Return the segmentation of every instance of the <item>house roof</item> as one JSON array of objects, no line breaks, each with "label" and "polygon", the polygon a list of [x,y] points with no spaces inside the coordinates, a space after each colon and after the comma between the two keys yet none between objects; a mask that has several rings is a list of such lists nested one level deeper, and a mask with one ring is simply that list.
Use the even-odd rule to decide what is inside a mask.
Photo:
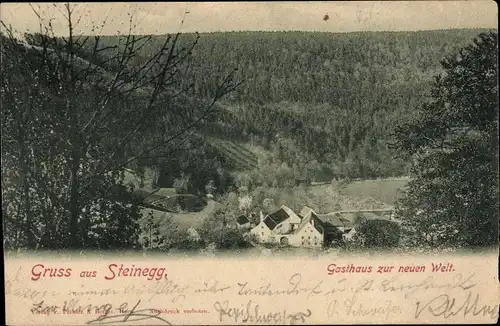
[{"label": "house roof", "polygon": [[323,233],[324,228],[322,226],[322,222],[317,216],[314,212],[311,211],[307,216],[303,218],[297,229],[292,232],[292,234],[298,234],[309,222],[310,224],[313,219],[314,221],[313,227],[318,231],[318,232]]},{"label": "house roof", "polygon": [[270,216],[267,216],[263,221],[264,224],[271,230],[272,230],[280,223],[276,223]]},{"label": "house roof", "polygon": [[292,218],[296,220],[301,220],[300,216],[296,214],[288,207],[284,205],[282,207],[275,212],[266,216],[266,217],[263,221],[266,226],[271,230],[273,230],[277,225],[290,218]]},{"label": "house roof", "polygon": [[291,218],[295,220],[301,220],[300,216],[296,214],[293,210],[288,207],[284,205],[282,205],[280,209],[281,210],[282,210]]},{"label": "house roof", "polygon": [[300,212],[299,215],[303,217],[306,217],[308,214],[313,213],[314,213],[313,209],[307,206],[304,206]]},{"label": "house roof", "polygon": [[323,233],[324,231],[323,223],[322,222],[314,212],[312,212],[309,219],[314,220],[314,222],[313,226],[318,232]]},{"label": "house roof", "polygon": [[243,225],[247,223],[249,223],[249,219],[244,215],[239,215],[241,216],[236,217],[236,221],[239,225]]},{"label": "house roof", "polygon": [[300,217],[294,213],[291,209],[286,206],[282,205],[280,209],[273,213],[268,215],[264,220],[264,222],[271,230],[275,228],[277,225],[290,218],[294,218],[300,220]]},{"label": "house roof", "polygon": [[336,227],[342,227],[351,226],[352,223],[339,214],[320,214],[322,215],[318,215],[318,217],[325,226]]},{"label": "house roof", "polygon": [[274,223],[278,224],[290,218],[290,216],[287,211],[283,209],[283,207],[273,213],[268,215],[268,218],[271,218],[274,222]]}]

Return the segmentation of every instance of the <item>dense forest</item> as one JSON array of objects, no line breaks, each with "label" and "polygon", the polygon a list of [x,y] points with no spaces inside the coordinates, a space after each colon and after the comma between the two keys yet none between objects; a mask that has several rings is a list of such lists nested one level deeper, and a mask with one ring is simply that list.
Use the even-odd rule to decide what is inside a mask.
[{"label": "dense forest", "polygon": [[[197,40],[181,81],[195,98],[209,97],[221,76],[236,68],[237,77],[244,82],[220,102],[219,109],[210,122],[198,128],[199,141],[196,155],[180,155],[187,169],[171,174],[180,166],[179,157],[171,158],[168,164],[162,161],[163,166],[168,166],[164,186],[171,186],[173,178],[188,174],[193,165],[185,162],[196,162],[198,169],[218,170],[222,167],[231,170],[247,170],[256,168],[251,162],[256,146],[270,155],[265,161],[266,165],[275,164],[277,170],[283,169],[291,175],[291,183],[305,181],[329,181],[333,178],[372,178],[407,175],[407,165],[394,157],[390,147],[394,126],[405,119],[429,97],[430,84],[441,71],[440,63],[443,58],[467,44],[483,30],[475,29],[408,32],[313,33],[305,32],[242,32],[201,34],[198,40],[195,34],[182,35],[180,42],[187,46]],[[148,59],[165,36],[155,36],[154,42],[143,48],[134,62],[138,64]],[[232,141],[231,148],[213,143],[213,138]],[[208,171],[203,180],[226,178]],[[104,37],[102,44],[117,44],[117,37]],[[279,177],[273,182],[278,185],[289,182]],[[239,164],[232,164],[234,155]],[[250,152],[245,144],[253,145]],[[219,182],[226,185],[231,182]]]},{"label": "dense forest", "polygon": [[[362,179],[408,175],[408,164],[395,156],[391,146],[395,126],[404,121],[429,97],[430,83],[441,70],[440,60],[467,44],[483,30],[474,29],[409,32],[314,33],[310,32],[246,32],[187,34],[176,35],[175,42],[183,53],[172,88],[182,90],[182,94],[171,106],[177,107],[165,116],[156,115],[149,118],[165,122],[163,126],[173,130],[196,120],[196,125],[179,144],[167,150],[161,147],[128,165],[135,170],[140,171],[152,166],[160,172],[153,182],[162,187],[175,187],[184,192],[205,194],[207,186],[214,188],[214,192],[220,194],[242,186],[249,190],[261,186],[283,187],[314,182],[330,182],[333,178]],[[98,43],[92,39],[78,50],[78,56],[112,72],[119,69],[120,63],[101,56],[100,62],[87,54],[96,48],[106,51],[115,47],[121,50],[129,46],[124,36],[101,36]],[[154,55],[171,36],[157,35],[137,47],[126,69],[131,72],[154,59]],[[201,119],[197,116],[198,103],[213,97],[221,80],[231,72],[240,84],[215,104],[212,112]],[[163,137],[165,131],[153,127],[144,131],[121,155],[126,158],[150,141]],[[41,45],[41,40],[35,35],[27,35],[28,43]],[[127,71],[120,74],[120,79],[127,80]]]},{"label": "dense forest", "polygon": [[[183,97],[176,102],[178,115],[196,115],[192,101],[213,97],[218,85],[224,77],[233,72],[240,85],[218,101],[210,115],[206,116],[170,155],[163,155],[163,147],[128,166],[136,171],[151,166],[159,169],[158,186],[178,188],[191,193],[205,194],[209,182],[220,195],[234,187],[285,186],[315,182],[330,182],[333,178],[362,179],[408,175],[408,164],[396,157],[390,148],[395,126],[409,117],[429,96],[430,85],[436,75],[442,71],[440,63],[443,58],[467,44],[483,30],[474,29],[409,32],[367,32],[345,33],[293,32],[248,32],[181,34],[176,36],[177,46],[187,54],[177,72],[175,88],[183,90]],[[158,34],[136,48],[136,54],[127,68],[131,71],[147,63],[169,36]],[[105,49],[127,47],[127,42],[124,36],[104,36],[99,38],[99,45],[89,41],[85,48],[90,49],[96,46]],[[151,128],[134,145],[140,148],[144,142],[161,135],[163,131]],[[95,63],[113,71],[120,63],[111,61]],[[169,116],[155,118],[186,123]],[[83,47],[78,56],[90,60]],[[31,42],[36,44],[40,42],[32,37]]]}]

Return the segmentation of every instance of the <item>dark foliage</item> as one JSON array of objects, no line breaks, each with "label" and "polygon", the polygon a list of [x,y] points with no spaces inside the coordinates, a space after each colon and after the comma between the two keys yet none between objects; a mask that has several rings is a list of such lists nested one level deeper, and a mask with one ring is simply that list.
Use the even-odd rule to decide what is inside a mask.
[{"label": "dark foliage", "polygon": [[494,245],[498,240],[498,73],[498,39],[496,33],[482,33],[471,44],[441,61],[445,74],[436,76],[432,89],[432,98],[423,105],[414,119],[398,126],[396,130],[397,146],[413,163],[412,168],[413,180],[409,183],[408,192],[401,202],[400,215],[407,219],[408,227],[412,232],[414,242],[435,247],[444,246],[469,247]]},{"label": "dark foliage", "polygon": [[397,247],[399,244],[401,233],[400,226],[396,223],[392,221],[382,220],[364,220],[357,228],[357,234],[355,235],[356,241],[366,248],[381,249],[387,249]]}]

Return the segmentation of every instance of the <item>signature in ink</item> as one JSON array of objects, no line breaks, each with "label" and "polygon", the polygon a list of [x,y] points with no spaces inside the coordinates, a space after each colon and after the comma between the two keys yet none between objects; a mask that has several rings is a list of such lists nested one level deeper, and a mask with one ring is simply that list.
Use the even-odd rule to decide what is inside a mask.
[{"label": "signature in ink", "polygon": [[480,295],[475,293],[475,296],[469,291],[467,298],[462,302],[446,294],[442,294],[437,296],[425,303],[419,301],[416,303],[415,316],[416,319],[425,311],[436,317],[441,316],[446,319],[462,313],[464,317],[468,315],[478,316],[479,315],[488,316],[494,319],[498,318],[499,310],[499,305],[479,304]]},{"label": "signature in ink", "polygon": [[249,300],[246,305],[231,305],[228,300],[223,302],[215,301],[214,306],[215,310],[219,313],[219,319],[222,323],[226,318],[237,323],[242,323],[289,324],[293,325],[297,323],[305,323],[307,318],[311,316],[312,312],[309,308],[301,312],[289,312],[286,310],[273,310],[265,312],[261,309],[260,305]]},{"label": "signature in ink", "polygon": [[87,322],[86,325],[94,324],[98,324],[102,325],[107,324],[116,324],[130,322],[134,322],[142,320],[153,319],[166,325],[172,325],[171,323],[164,319],[160,317],[161,311],[154,309],[144,309],[136,310],[142,300],[139,300],[131,310],[127,309],[128,304],[126,303],[122,304],[118,309],[119,314],[110,315],[110,311],[108,311],[104,314],[93,320]]}]

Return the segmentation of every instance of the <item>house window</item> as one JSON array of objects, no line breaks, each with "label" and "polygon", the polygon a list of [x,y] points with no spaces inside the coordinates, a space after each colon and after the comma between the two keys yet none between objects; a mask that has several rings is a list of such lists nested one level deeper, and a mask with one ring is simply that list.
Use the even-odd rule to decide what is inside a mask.
[{"label": "house window", "polygon": [[304,236],[302,236],[302,239],[304,239]]},{"label": "house window", "polygon": [[310,236],[308,236],[308,239],[310,239]]},{"label": "house window", "polygon": [[262,236],[264,236],[264,232],[262,232]]},{"label": "house window", "polygon": [[261,228],[263,229],[264,227],[262,224]]}]

